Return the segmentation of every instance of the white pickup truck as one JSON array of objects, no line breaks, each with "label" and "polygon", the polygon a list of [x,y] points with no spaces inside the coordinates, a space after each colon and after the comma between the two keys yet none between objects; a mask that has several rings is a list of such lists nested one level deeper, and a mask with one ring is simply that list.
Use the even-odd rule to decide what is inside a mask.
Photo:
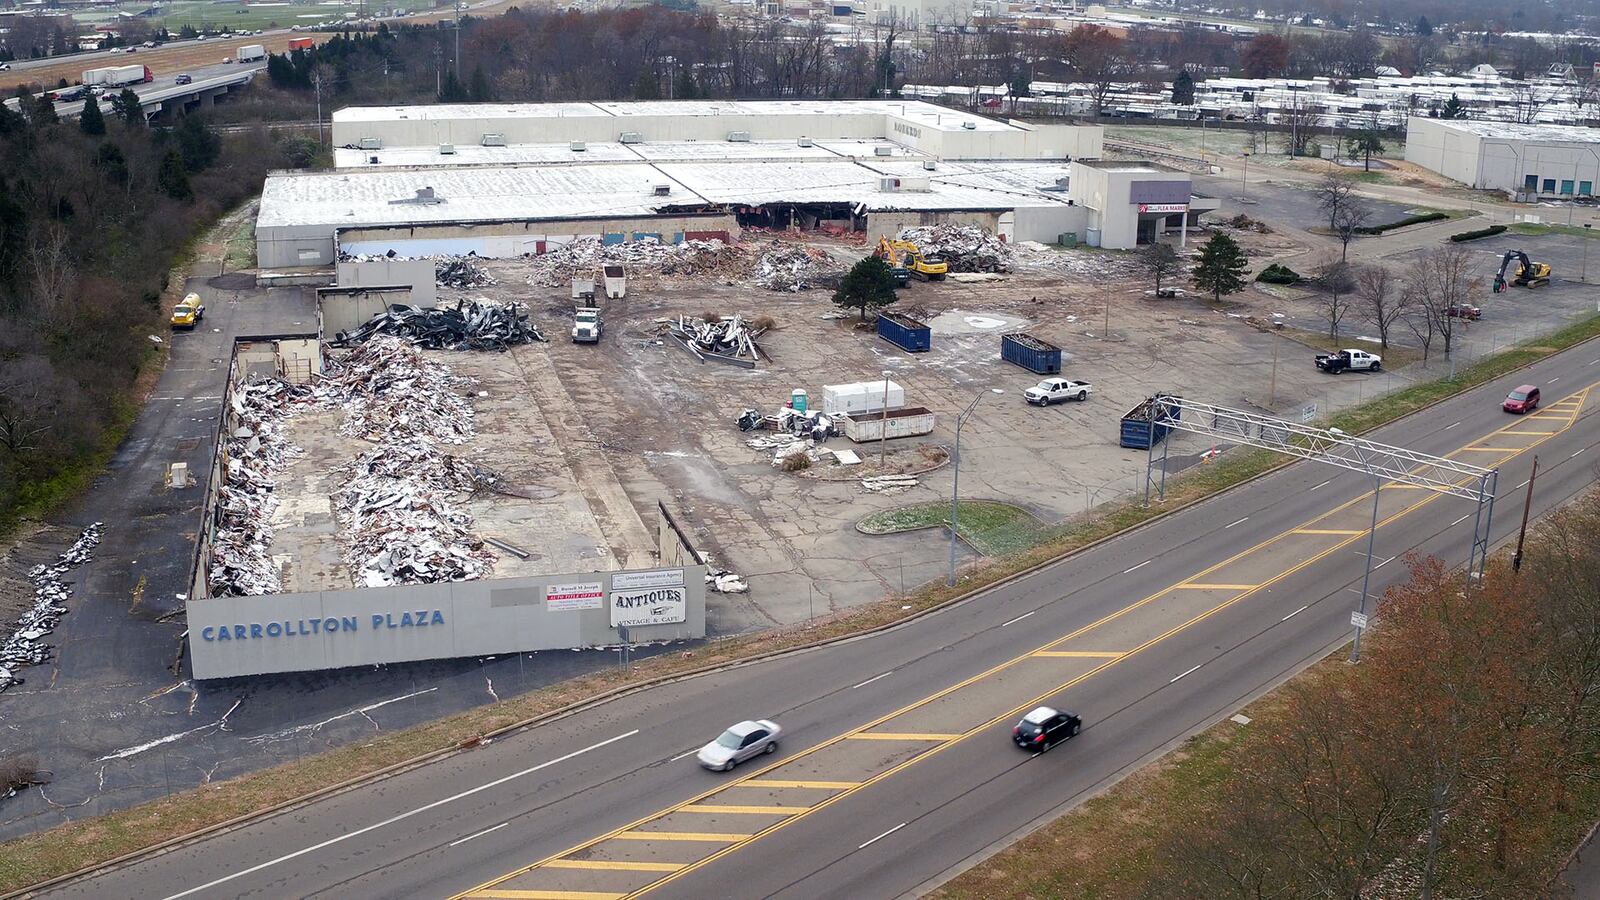
[{"label": "white pickup truck", "polygon": [[1044,379],[1035,386],[1024,391],[1023,397],[1028,403],[1045,406],[1058,401],[1073,400],[1084,401],[1093,390],[1091,383],[1058,377]]},{"label": "white pickup truck", "polygon": [[1339,374],[1345,371],[1365,371],[1376,372],[1381,371],[1381,356],[1356,349],[1347,348],[1334,353],[1320,354],[1315,357],[1316,367],[1331,374]]}]

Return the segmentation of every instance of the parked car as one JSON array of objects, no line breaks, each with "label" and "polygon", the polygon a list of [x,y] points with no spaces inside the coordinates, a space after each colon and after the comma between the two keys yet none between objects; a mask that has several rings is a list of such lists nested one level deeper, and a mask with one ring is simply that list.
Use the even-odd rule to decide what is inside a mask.
[{"label": "parked car", "polygon": [[1333,353],[1319,354],[1315,357],[1315,367],[1331,374],[1339,374],[1345,371],[1364,371],[1377,372],[1381,371],[1381,356],[1356,349],[1348,348]]},{"label": "parked car", "polygon": [[1478,321],[1481,317],[1481,308],[1470,304],[1460,303],[1448,305],[1445,311],[1445,315],[1472,321]]},{"label": "parked car", "polygon": [[737,764],[762,754],[770,754],[777,750],[781,727],[771,720],[745,720],[729,728],[698,752],[697,758],[701,765],[710,770],[731,771]]},{"label": "parked car", "polygon": [[1022,749],[1046,751],[1056,744],[1077,735],[1081,729],[1081,718],[1075,714],[1058,710],[1048,706],[1040,706],[1027,714],[1013,729],[1013,742]]},{"label": "parked car", "polygon": [[1042,380],[1035,386],[1024,391],[1023,396],[1028,403],[1043,406],[1060,401],[1071,400],[1084,401],[1093,390],[1091,383],[1064,378],[1055,377]]},{"label": "parked car", "polygon": [[185,73],[181,73],[176,76],[175,81],[176,85],[188,85],[192,83],[192,75]]},{"label": "parked car", "polygon": [[0,71],[9,71],[11,68],[11,64],[4,62],[0,62]]},{"label": "parked car", "polygon": [[1511,391],[1503,402],[1502,407],[1505,411],[1519,414],[1531,412],[1536,409],[1540,400],[1540,389],[1533,385],[1522,385]]},{"label": "parked car", "polygon": [[204,307],[198,294],[189,292],[184,298],[174,309],[171,318],[171,324],[174,329],[186,328],[192,330],[203,319]]}]

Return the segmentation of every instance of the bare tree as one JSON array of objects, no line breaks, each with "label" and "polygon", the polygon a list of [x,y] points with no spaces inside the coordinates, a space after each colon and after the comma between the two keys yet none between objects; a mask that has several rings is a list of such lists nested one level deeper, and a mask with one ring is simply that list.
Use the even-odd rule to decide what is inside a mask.
[{"label": "bare tree", "polygon": [[1458,244],[1449,244],[1428,251],[1414,270],[1414,277],[1408,282],[1413,288],[1414,296],[1419,305],[1419,314],[1428,321],[1428,333],[1443,339],[1446,356],[1451,352],[1458,324],[1464,320],[1458,314],[1476,283],[1472,273],[1472,257],[1470,251]]},{"label": "bare tree", "polygon": [[1312,281],[1318,292],[1319,303],[1324,319],[1329,323],[1329,337],[1337,341],[1340,333],[1340,325],[1349,312],[1355,296],[1354,291],[1356,286],[1351,267],[1341,259],[1334,259],[1330,257],[1319,264]]},{"label": "bare tree", "polygon": [[62,423],[75,417],[81,404],[81,391],[73,381],[57,373],[47,358],[41,355],[29,354],[0,361],[0,448],[13,465],[40,451]]},{"label": "bare tree", "polygon": [[1389,270],[1380,265],[1361,268],[1356,277],[1356,294],[1366,318],[1377,330],[1381,347],[1388,349],[1390,332],[1405,313],[1407,296],[1405,292],[1396,290],[1395,279]]},{"label": "bare tree", "polygon": [[1365,225],[1371,216],[1370,208],[1359,202],[1347,201],[1335,214],[1333,220],[1333,229],[1341,244],[1341,263],[1347,259],[1348,247],[1351,241],[1360,228]]},{"label": "bare tree", "polygon": [[1422,348],[1424,365],[1428,361],[1432,344],[1436,336],[1434,316],[1428,314],[1426,307],[1422,273],[1414,268],[1409,271],[1402,285],[1400,297],[1400,304],[1405,311],[1400,318],[1416,338]]},{"label": "bare tree", "polygon": [[1337,219],[1339,211],[1352,201],[1354,189],[1354,181],[1343,173],[1333,171],[1326,174],[1318,184],[1314,192],[1318,207],[1329,216],[1329,229],[1337,228]]},{"label": "bare tree", "polygon": [[1157,242],[1147,246],[1140,254],[1140,261],[1143,266],[1153,277],[1156,296],[1160,297],[1163,278],[1178,275],[1184,268],[1184,263],[1177,252],[1171,245]]},{"label": "bare tree", "polygon": [[1278,114],[1278,119],[1281,124],[1290,125],[1290,155],[1295,156],[1305,155],[1307,146],[1321,120],[1323,109],[1321,105],[1304,101],[1296,94],[1293,105],[1282,109]]}]

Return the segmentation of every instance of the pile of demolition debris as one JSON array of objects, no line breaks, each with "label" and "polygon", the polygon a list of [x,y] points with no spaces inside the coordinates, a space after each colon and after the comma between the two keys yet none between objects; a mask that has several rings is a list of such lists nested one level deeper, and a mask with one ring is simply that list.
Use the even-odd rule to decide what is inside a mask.
[{"label": "pile of demolition debris", "polygon": [[496,280],[480,263],[475,255],[444,257],[436,260],[435,273],[437,286],[451,288],[465,289],[482,287],[497,284]]},{"label": "pile of demolition debris", "polygon": [[896,494],[905,492],[918,485],[919,481],[916,476],[891,474],[861,478],[862,487],[869,492],[883,494]]},{"label": "pile of demolition debris", "polygon": [[208,583],[212,596],[250,596],[273,593],[281,589],[280,574],[269,553],[272,534],[270,519],[279,502],[274,495],[276,474],[290,458],[302,452],[284,439],[281,429],[295,405],[312,401],[315,395],[311,387],[292,385],[280,379],[256,379],[239,384],[232,390],[230,399],[235,427],[224,439],[222,449],[224,465],[215,505],[216,525],[211,544]]},{"label": "pile of demolition debris", "polygon": [[758,285],[773,290],[797,292],[817,285],[818,281],[838,274],[838,269],[826,251],[773,239],[763,248],[753,270],[753,279]]},{"label": "pile of demolition debris", "polygon": [[923,254],[941,256],[949,265],[949,272],[956,273],[987,272],[1003,273],[1011,269],[1011,249],[994,235],[979,226],[940,224],[939,225],[907,227],[900,231],[899,238],[915,244]]},{"label": "pile of demolition debris", "polygon": [[91,559],[91,551],[99,542],[102,523],[96,522],[87,527],[68,550],[60,554],[56,564],[35,566],[27,575],[35,588],[35,603],[19,618],[17,630],[0,648],[0,692],[24,681],[16,672],[25,666],[42,664],[50,658],[50,647],[41,640],[53,630],[67,611],[66,602],[73,592],[62,576]]},{"label": "pile of demolition debris", "polygon": [[379,335],[340,358],[330,359],[325,378],[318,386],[318,396],[347,410],[341,433],[362,437],[376,444],[346,469],[343,487],[333,497],[336,517],[347,540],[346,559],[359,585],[370,586],[469,580],[489,574],[497,557],[472,530],[473,517],[455,504],[495,479],[467,461],[442,451],[440,444],[460,444],[475,433],[473,410],[466,395],[473,380],[452,374],[446,366],[424,357],[419,349],[396,338]]},{"label": "pile of demolition debris", "polygon": [[697,319],[680,315],[676,323],[669,325],[668,333],[698,357],[703,359],[707,357],[752,366],[763,357],[756,339],[771,326],[767,324],[752,324],[739,315],[718,317],[714,322],[707,318]]},{"label": "pile of demolition debris", "polygon": [[504,350],[511,346],[546,340],[539,329],[528,321],[528,314],[520,304],[501,305],[479,300],[458,302],[455,307],[423,308],[395,303],[354,330],[338,332],[331,346],[342,347],[361,343],[376,335],[388,335],[403,338],[415,345],[427,349],[470,350]]},{"label": "pile of demolition debris", "polygon": [[1014,270],[1076,276],[1092,279],[1102,279],[1130,277],[1139,273],[1141,264],[1138,258],[1127,255],[1119,256],[1094,250],[1076,249],[1058,249],[1039,242],[1023,241],[1011,246],[1012,253],[1011,262]]},{"label": "pile of demolition debris", "polygon": [[718,240],[689,240],[676,244],[666,244],[654,239],[607,244],[598,236],[584,236],[530,259],[531,272],[527,279],[529,284],[548,287],[567,287],[574,277],[592,277],[599,266],[608,263],[623,263],[631,275],[732,275],[736,274],[740,251]]}]

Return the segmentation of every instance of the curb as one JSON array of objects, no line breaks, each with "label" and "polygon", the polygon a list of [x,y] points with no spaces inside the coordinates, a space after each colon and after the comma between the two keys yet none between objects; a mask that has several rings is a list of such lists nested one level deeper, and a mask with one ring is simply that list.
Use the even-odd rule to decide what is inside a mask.
[{"label": "curb", "polygon": [[[345,780],[259,810],[254,811],[1,895],[0,900],[25,897],[84,877],[100,874],[277,815],[463,752],[510,733],[555,721],[625,696],[662,686],[881,634],[996,591],[1126,535],[1132,534],[1185,510],[1226,495],[1304,460],[1288,459],[1215,492],[1162,511],[1142,521],[1005,576],[993,582],[936,603],[911,615],[858,631],[669,674],[610,689],[482,734]],[[1359,432],[1365,434],[1401,422],[1431,408],[1433,403]],[[1465,386],[1436,400],[1435,404],[1452,400],[1484,384]],[[1506,376],[1545,361],[1558,354],[1550,354],[1501,373]],[[1600,339],[1598,335],[1575,343],[1559,352],[1564,353]]]}]

